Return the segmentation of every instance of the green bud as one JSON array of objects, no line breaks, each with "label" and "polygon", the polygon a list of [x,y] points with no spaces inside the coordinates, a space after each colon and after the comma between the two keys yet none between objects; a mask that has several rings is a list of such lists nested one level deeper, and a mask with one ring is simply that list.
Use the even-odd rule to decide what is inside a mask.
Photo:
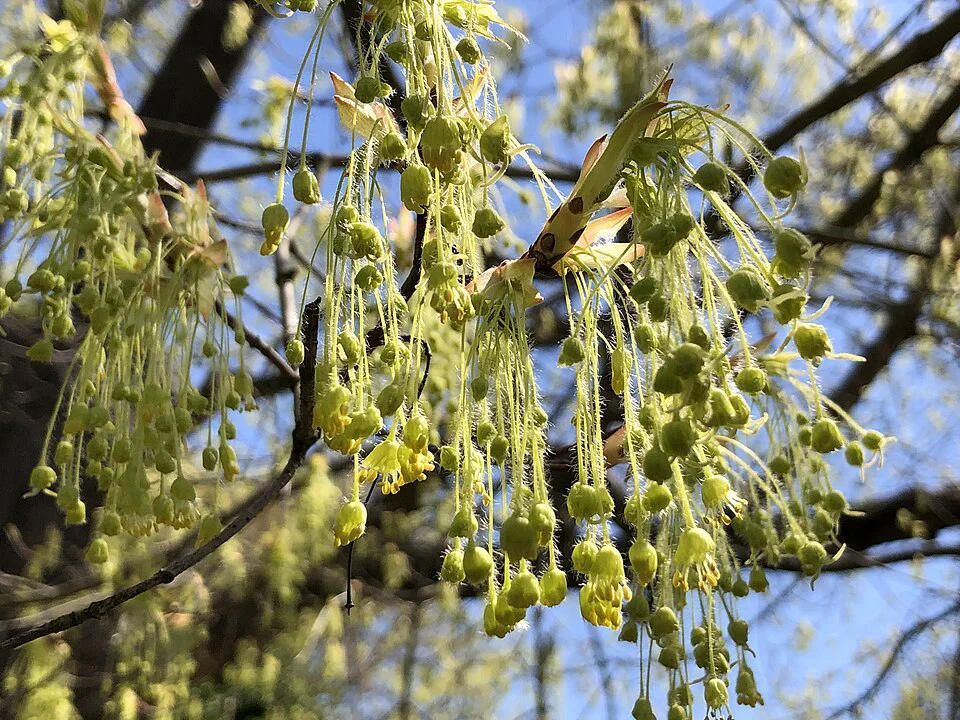
[{"label": "green bud", "polygon": [[648,541],[639,539],[634,542],[629,551],[629,559],[635,573],[638,585],[641,587],[646,585],[655,577],[658,566],[658,557],[655,547]]},{"label": "green bud", "polygon": [[844,439],[836,423],[832,419],[825,418],[816,422],[812,428],[811,441],[811,447],[816,451],[822,454],[826,454],[842,448],[844,445]]},{"label": "green bud", "polygon": [[674,420],[665,424],[661,430],[660,441],[661,448],[667,455],[675,457],[684,457],[689,453],[696,441],[696,431],[687,420]]},{"label": "green bud", "polygon": [[583,342],[577,337],[568,337],[562,345],[558,360],[558,365],[563,366],[571,366],[581,362],[585,359],[585,348]]},{"label": "green bud", "polygon": [[502,220],[493,208],[487,207],[483,207],[478,210],[474,217],[472,228],[473,234],[482,239],[492,237],[501,232],[505,226]]},{"label": "green bud", "polygon": [[767,378],[763,370],[757,367],[748,367],[740,371],[735,378],[735,385],[742,391],[748,394],[754,395],[763,391],[766,387]]},{"label": "green bud", "polygon": [[862,438],[864,446],[870,451],[875,453],[880,451],[885,443],[885,439],[882,434],[874,430],[870,430],[865,433]]},{"label": "green bud", "polygon": [[801,163],[794,159],[786,156],[780,156],[771,160],[763,176],[763,183],[766,189],[777,199],[785,199],[796,194],[805,187],[807,180],[806,170]]},{"label": "green bud", "polygon": [[565,573],[558,568],[555,567],[545,572],[540,581],[540,603],[547,607],[554,607],[558,605],[565,599],[567,591],[567,582]]},{"label": "green bud", "polygon": [[649,619],[649,626],[651,634],[654,639],[661,638],[670,634],[678,631],[680,626],[675,613],[671,608],[664,606],[660,606]]},{"label": "green bud", "polygon": [[292,339],[287,345],[285,352],[286,357],[291,366],[297,367],[304,361],[305,353],[305,349],[302,341],[298,339]]},{"label": "green bud", "polygon": [[393,61],[401,65],[405,66],[409,63],[410,57],[410,51],[407,43],[401,40],[399,40],[388,43],[384,49],[385,54]]},{"label": "green bud", "polygon": [[634,328],[634,340],[637,348],[644,354],[649,354],[657,349],[657,340],[654,328],[648,324],[640,324]]},{"label": "green bud", "polygon": [[672,491],[666,485],[659,482],[653,482],[648,485],[645,491],[642,504],[645,510],[650,513],[654,513],[664,511],[669,506],[673,499]]},{"label": "green bud", "polygon": [[488,579],[493,569],[493,560],[489,553],[486,549],[471,542],[464,551],[463,565],[467,582],[474,585],[479,585],[485,583]]},{"label": "green bud", "polygon": [[261,222],[265,235],[265,239],[260,248],[261,255],[269,255],[276,251],[289,224],[289,213],[281,203],[273,203],[265,208],[262,214]]},{"label": "green bud", "polygon": [[459,509],[452,520],[448,533],[450,537],[472,538],[478,530],[479,525],[471,507],[465,506]]},{"label": "green bud", "polygon": [[95,538],[89,545],[85,554],[86,561],[95,564],[103,564],[107,562],[109,558],[109,550],[106,541],[102,538]]},{"label": "green bud", "polygon": [[724,168],[721,164],[714,162],[707,162],[700,166],[692,178],[693,183],[703,190],[718,193],[722,195],[729,192],[729,182]]},{"label": "green bud", "polygon": [[511,582],[508,598],[511,605],[517,608],[523,609],[534,606],[539,602],[541,592],[539,583],[535,575],[528,570],[524,570],[516,575]]},{"label": "green bud", "polygon": [[423,95],[411,94],[404,98],[401,104],[401,111],[409,127],[416,130],[423,130],[426,125],[428,120],[435,114],[435,109],[429,98]]},{"label": "green bud", "polygon": [[452,205],[446,205],[441,208],[440,217],[441,226],[448,232],[456,234],[460,232],[462,225],[462,219],[458,209]]},{"label": "green bud", "polygon": [[802,358],[815,361],[820,359],[826,354],[833,350],[826,330],[823,326],[814,324],[802,324],[797,327],[794,336],[794,343],[798,352]]},{"label": "green bud", "polygon": [[456,48],[458,54],[465,63],[470,64],[476,64],[481,59],[482,54],[478,44],[473,38],[465,37],[458,42]]},{"label": "green bud", "polygon": [[406,208],[419,213],[424,211],[430,200],[432,189],[432,181],[430,172],[424,165],[410,165],[401,172],[400,185],[401,200]]},{"label": "green bud", "polygon": [[737,305],[749,312],[754,313],[758,311],[761,303],[769,299],[771,295],[768,287],[758,271],[751,266],[742,266],[733,272],[727,279],[725,285],[730,296]]},{"label": "green bud", "polygon": [[587,538],[575,546],[571,556],[574,568],[579,573],[585,575],[589,574],[592,570],[600,549],[592,538]]},{"label": "green bud", "polygon": [[657,448],[652,448],[644,454],[643,463],[643,470],[645,477],[658,483],[664,482],[673,477],[673,472],[670,458],[665,452]]},{"label": "green bud", "polygon": [[458,584],[463,581],[465,577],[464,562],[464,552],[458,548],[454,548],[449,551],[444,558],[441,569],[440,575],[442,580],[454,584]]},{"label": "green bud", "polygon": [[852,441],[847,446],[845,450],[845,458],[848,464],[852,466],[859,467],[863,466],[865,459],[863,447],[858,441]]},{"label": "green bud", "polygon": [[294,198],[301,203],[312,205],[320,202],[321,198],[319,183],[318,179],[315,174],[305,167],[301,167],[295,174],[292,182]]},{"label": "green bud", "polygon": [[56,471],[51,467],[47,465],[37,465],[31,472],[29,483],[31,488],[38,491],[47,489],[53,485],[57,478]]},{"label": "green bud", "polygon": [[539,553],[539,549],[536,532],[527,517],[518,513],[514,513],[503,522],[500,533],[500,545],[503,550],[513,562],[521,559],[534,560]]},{"label": "green bud", "polygon": [[390,163],[400,160],[406,155],[407,149],[406,144],[402,136],[395,132],[391,132],[384,136],[380,142],[379,149],[380,158],[383,162]]},{"label": "green bud", "polygon": [[647,302],[652,298],[660,293],[661,289],[659,281],[650,276],[646,276],[637,280],[631,287],[629,293],[632,299],[641,305]]},{"label": "green bud", "polygon": [[481,156],[486,160],[493,163],[502,164],[508,162],[512,135],[508,117],[506,115],[502,115],[487,126],[481,135],[479,145]]},{"label": "green bud", "polygon": [[648,301],[647,307],[650,318],[653,322],[661,322],[665,320],[669,312],[670,307],[667,298],[661,294],[655,296]]},{"label": "green bud", "polygon": [[687,342],[680,345],[671,353],[670,360],[670,365],[672,370],[676,376],[682,379],[688,379],[699,373],[703,367],[706,357],[703,349],[696,344]]},{"label": "green bud", "polygon": [[381,82],[377,77],[371,76],[363,76],[357,80],[355,89],[356,99],[362,103],[371,103],[379,97],[381,93]]}]

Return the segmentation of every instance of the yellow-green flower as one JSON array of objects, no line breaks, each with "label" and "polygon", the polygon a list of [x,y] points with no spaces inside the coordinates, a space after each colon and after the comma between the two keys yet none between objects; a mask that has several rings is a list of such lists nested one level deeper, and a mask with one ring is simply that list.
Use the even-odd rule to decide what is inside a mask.
[{"label": "yellow-green flower", "polygon": [[673,579],[674,585],[685,592],[689,590],[689,583],[691,572],[695,573],[695,578],[700,588],[705,591],[717,585],[720,576],[715,559],[716,544],[712,537],[703,529],[696,527],[692,527],[685,530],[680,537],[674,559],[675,572]]}]

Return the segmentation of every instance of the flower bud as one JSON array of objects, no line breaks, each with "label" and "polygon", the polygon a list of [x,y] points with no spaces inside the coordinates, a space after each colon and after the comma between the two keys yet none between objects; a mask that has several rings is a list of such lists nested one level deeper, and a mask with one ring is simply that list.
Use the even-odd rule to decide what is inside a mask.
[{"label": "flower bud", "polygon": [[634,339],[637,349],[644,354],[649,354],[657,348],[657,338],[654,328],[648,324],[640,324],[634,330]]},{"label": "flower bud", "polygon": [[688,342],[680,345],[674,349],[670,356],[670,365],[673,372],[676,376],[682,379],[688,379],[699,373],[703,366],[706,358],[703,349],[699,346],[693,343]]},{"label": "flower bud", "polygon": [[430,172],[424,165],[408,165],[401,174],[400,183],[400,193],[402,202],[407,209],[417,212],[422,212],[429,203],[432,190],[432,181]]},{"label": "flower bud", "polygon": [[524,609],[534,606],[539,602],[541,592],[539,583],[535,575],[528,570],[524,570],[516,575],[511,582],[510,589],[508,593],[508,599],[511,605],[517,608]]},{"label": "flower bud", "polygon": [[660,282],[651,276],[646,276],[637,280],[631,287],[629,293],[632,299],[641,305],[647,302],[652,298],[660,293]]},{"label": "flower bud", "polygon": [[759,310],[760,303],[769,299],[771,295],[770,290],[757,270],[751,266],[741,266],[728,277],[725,284],[728,292],[735,303],[748,312],[754,313]]},{"label": "flower bud", "polygon": [[425,96],[416,94],[411,94],[404,98],[401,104],[401,111],[409,127],[418,130],[422,130],[426,127],[427,122],[435,113],[435,109],[429,98]]},{"label": "flower bud", "polygon": [[735,385],[742,391],[748,394],[754,395],[763,391],[766,387],[767,379],[763,370],[757,367],[748,367],[740,371],[735,378]]},{"label": "flower bud", "polygon": [[395,132],[390,132],[384,136],[380,142],[379,149],[380,159],[386,163],[391,163],[400,160],[406,155],[407,149],[406,144],[402,136]]},{"label": "flower bud", "polygon": [[476,212],[472,226],[473,234],[482,239],[493,237],[503,230],[505,226],[502,220],[493,208],[487,207],[483,207]]},{"label": "flower bud", "polygon": [[558,365],[563,366],[571,366],[583,361],[585,358],[585,350],[583,342],[577,337],[568,337],[562,345],[558,360]]},{"label": "flower bud", "polygon": [[292,339],[287,345],[285,352],[286,357],[291,366],[296,367],[300,365],[304,361],[305,349],[302,341],[298,339]]},{"label": "flower bud", "polygon": [[671,645],[661,649],[658,658],[658,662],[663,666],[670,669],[675,670],[679,669],[681,662],[684,657],[684,652],[682,646]]},{"label": "flower bud", "polygon": [[446,231],[455,234],[459,233],[462,227],[462,218],[457,208],[452,205],[446,205],[441,208],[440,217],[440,224]]},{"label": "flower bud", "polygon": [[727,685],[720,679],[715,677],[707,680],[704,689],[704,698],[708,707],[714,710],[718,710],[727,704],[728,698]]},{"label": "flower bud", "polygon": [[451,537],[472,538],[478,530],[479,526],[478,522],[473,512],[472,508],[466,506],[459,508],[452,521],[447,534]]},{"label": "flower bud", "polygon": [[493,568],[493,560],[488,551],[484,548],[471,542],[464,551],[463,566],[467,582],[474,585],[478,585],[484,583],[488,580]]},{"label": "flower bud", "polygon": [[97,538],[92,540],[86,551],[85,556],[86,561],[95,564],[103,564],[107,562],[109,558],[109,550],[106,541],[102,538]]},{"label": "flower bud", "polygon": [[463,61],[468,64],[476,64],[482,57],[481,51],[478,44],[473,38],[465,37],[458,42],[456,46],[456,51]]},{"label": "flower bud", "polygon": [[29,484],[32,489],[37,491],[44,490],[53,485],[57,478],[56,471],[51,467],[47,465],[37,465],[31,472]]},{"label": "flower bud", "polygon": [[336,546],[346,545],[356,540],[364,534],[367,517],[367,511],[365,505],[357,499],[344,504],[339,509],[335,524],[334,539]]},{"label": "flower bud", "polygon": [[381,82],[377,77],[371,76],[363,76],[357,80],[355,88],[356,99],[362,103],[371,103],[381,95]]},{"label": "flower bud", "polygon": [[678,631],[680,626],[675,613],[671,608],[664,606],[660,606],[649,619],[650,633],[654,639],[661,638],[670,634]]},{"label": "flower bud", "polygon": [[209,513],[201,518],[196,541],[196,547],[201,547],[212,540],[219,535],[223,528],[220,518],[214,513]]},{"label": "flower bud", "polygon": [[797,193],[805,187],[807,180],[806,170],[800,162],[787,156],[780,156],[771,160],[763,176],[763,183],[766,189],[777,199],[785,199]]},{"label": "flower bud", "polygon": [[384,387],[379,393],[375,402],[377,408],[383,417],[388,417],[394,415],[404,402],[405,394],[402,384],[391,384]]},{"label": "flower bud", "polygon": [[481,156],[486,160],[493,163],[501,164],[509,161],[509,152],[511,141],[511,129],[507,115],[501,115],[487,126],[480,137],[479,144]]},{"label": "flower bud", "polygon": [[269,255],[276,251],[289,224],[289,213],[281,203],[273,203],[265,208],[262,214],[261,222],[265,235],[265,239],[260,249],[261,255]]},{"label": "flower bud", "polygon": [[746,620],[738,619],[733,619],[728,625],[728,634],[735,644],[745,648],[748,644],[748,637],[749,627]]},{"label": "flower bud", "polygon": [[803,359],[818,361],[826,354],[833,350],[826,330],[823,326],[814,324],[802,324],[797,327],[794,336],[794,343],[798,352]]},{"label": "flower bud", "polygon": [[500,532],[500,545],[505,554],[513,561],[522,559],[535,560],[539,552],[536,533],[528,518],[520,513],[515,512],[503,522]]},{"label": "flower bud", "polygon": [[700,166],[692,178],[693,183],[703,190],[715,192],[722,194],[729,192],[729,182],[723,166],[715,162],[707,162]]},{"label": "flower bud", "polygon": [[656,573],[658,566],[658,556],[656,550],[649,541],[637,539],[631,547],[629,553],[629,559],[635,573],[638,585],[641,587],[646,585],[652,580]]},{"label": "flower bud", "polygon": [[576,545],[571,555],[574,568],[578,573],[585,575],[589,574],[592,570],[595,561],[599,552],[599,548],[596,543],[592,538],[587,538]]},{"label": "flower bud", "polygon": [[832,419],[824,418],[815,423],[812,429],[811,440],[811,446],[817,453],[826,454],[844,447],[844,439],[836,423]]},{"label": "flower bud", "polygon": [[665,424],[661,430],[660,441],[661,448],[667,455],[675,457],[685,457],[689,453],[696,441],[696,432],[692,425],[686,420],[674,420]]},{"label": "flower bud", "polygon": [[579,522],[590,521],[599,517],[602,511],[602,506],[595,487],[583,482],[576,482],[569,491],[567,499],[567,508],[570,516]]},{"label": "flower bud", "polygon": [[554,607],[558,605],[565,599],[567,591],[567,582],[565,573],[558,568],[554,567],[546,572],[541,579],[540,584],[541,591],[540,602],[547,607]]},{"label": "flower bud", "polygon": [[[665,452],[657,448],[651,448],[644,456],[642,464],[644,474],[648,479],[658,483],[664,482],[672,478],[673,472],[670,459]],[[654,512],[648,508],[646,501],[644,505],[649,511]],[[647,491],[648,495],[651,489],[648,487]]]},{"label": "flower bud", "polygon": [[885,443],[885,439],[882,434],[874,430],[870,430],[865,433],[862,438],[864,446],[872,452],[876,453],[880,451]]},{"label": "flower bud", "polygon": [[319,183],[318,179],[315,174],[305,167],[301,167],[295,174],[292,182],[294,198],[301,203],[312,205],[320,202],[321,198]]},{"label": "flower bud", "polygon": [[464,554],[462,550],[458,548],[454,548],[449,551],[444,558],[441,569],[440,575],[442,580],[456,585],[463,581],[465,577],[464,564]]},{"label": "flower bud", "polygon": [[405,66],[409,63],[410,57],[410,51],[407,43],[401,40],[397,40],[387,44],[384,50],[385,54],[392,60],[398,64]]},{"label": "flower bud", "polygon": [[447,176],[453,173],[459,166],[462,159],[463,142],[461,136],[461,128],[459,123],[455,118],[444,116],[438,116],[430,119],[426,124],[423,130],[420,141],[421,154],[424,162],[428,167],[438,170],[442,175]]},{"label": "flower bud", "polygon": [[754,565],[751,569],[749,577],[749,587],[751,591],[762,593],[767,591],[769,584],[764,571],[763,568],[758,565]]}]

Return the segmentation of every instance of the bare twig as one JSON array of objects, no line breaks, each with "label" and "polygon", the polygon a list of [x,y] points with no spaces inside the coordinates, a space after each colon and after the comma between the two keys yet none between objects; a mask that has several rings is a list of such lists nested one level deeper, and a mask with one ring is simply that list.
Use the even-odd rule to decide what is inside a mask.
[{"label": "bare twig", "polygon": [[7,650],[15,648],[42,637],[77,627],[88,620],[102,618],[126,602],[160,585],[172,583],[177,577],[200,562],[241,531],[269,504],[290,481],[306,456],[309,446],[295,440],[288,460],[281,472],[267,485],[259,491],[244,513],[233,519],[216,537],[141,581],[116,592],[101,600],[91,603],[83,609],[63,614],[52,619],[34,625],[1,640],[0,650]]},{"label": "bare twig", "polygon": [[284,379],[288,381],[291,385],[295,385],[299,380],[298,374],[274,348],[255,333],[241,323],[237,317],[227,310],[219,300],[215,303],[217,312],[223,316],[234,331],[242,333],[246,343],[256,350],[276,368]]},{"label": "bare twig", "polygon": [[960,599],[942,611],[916,623],[902,633],[893,647],[889,656],[872,682],[865,690],[846,706],[837,710],[828,716],[826,720],[834,720],[848,714],[856,714],[863,704],[867,702],[872,698],[896,664],[908,644],[932,626],[953,615],[960,612]]}]

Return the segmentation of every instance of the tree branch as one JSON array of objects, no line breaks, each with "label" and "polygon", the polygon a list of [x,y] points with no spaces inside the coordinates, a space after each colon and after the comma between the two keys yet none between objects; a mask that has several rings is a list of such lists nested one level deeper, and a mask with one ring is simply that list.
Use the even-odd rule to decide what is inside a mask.
[{"label": "tree branch", "polygon": [[908,644],[932,626],[955,614],[960,612],[960,599],[941,612],[916,623],[901,634],[891,651],[890,655],[875,678],[864,691],[846,706],[837,710],[828,716],[826,720],[835,720],[843,715],[856,713],[863,704],[872,698],[896,664]]},{"label": "tree branch", "polygon": [[[83,609],[67,613],[24,629],[0,640],[0,651],[14,649],[39,638],[76,627],[89,620],[102,618],[124,603],[160,585],[172,583],[179,575],[196,565],[245,528],[280,492],[290,481],[306,456],[309,446],[295,440],[288,460],[281,472],[266,486],[259,491],[254,501],[250,503],[246,510],[227,525],[217,536],[188,554],[159,570],[146,579],[120,590],[101,600],[92,603]],[[28,623],[30,619],[25,617],[24,622]]]}]

